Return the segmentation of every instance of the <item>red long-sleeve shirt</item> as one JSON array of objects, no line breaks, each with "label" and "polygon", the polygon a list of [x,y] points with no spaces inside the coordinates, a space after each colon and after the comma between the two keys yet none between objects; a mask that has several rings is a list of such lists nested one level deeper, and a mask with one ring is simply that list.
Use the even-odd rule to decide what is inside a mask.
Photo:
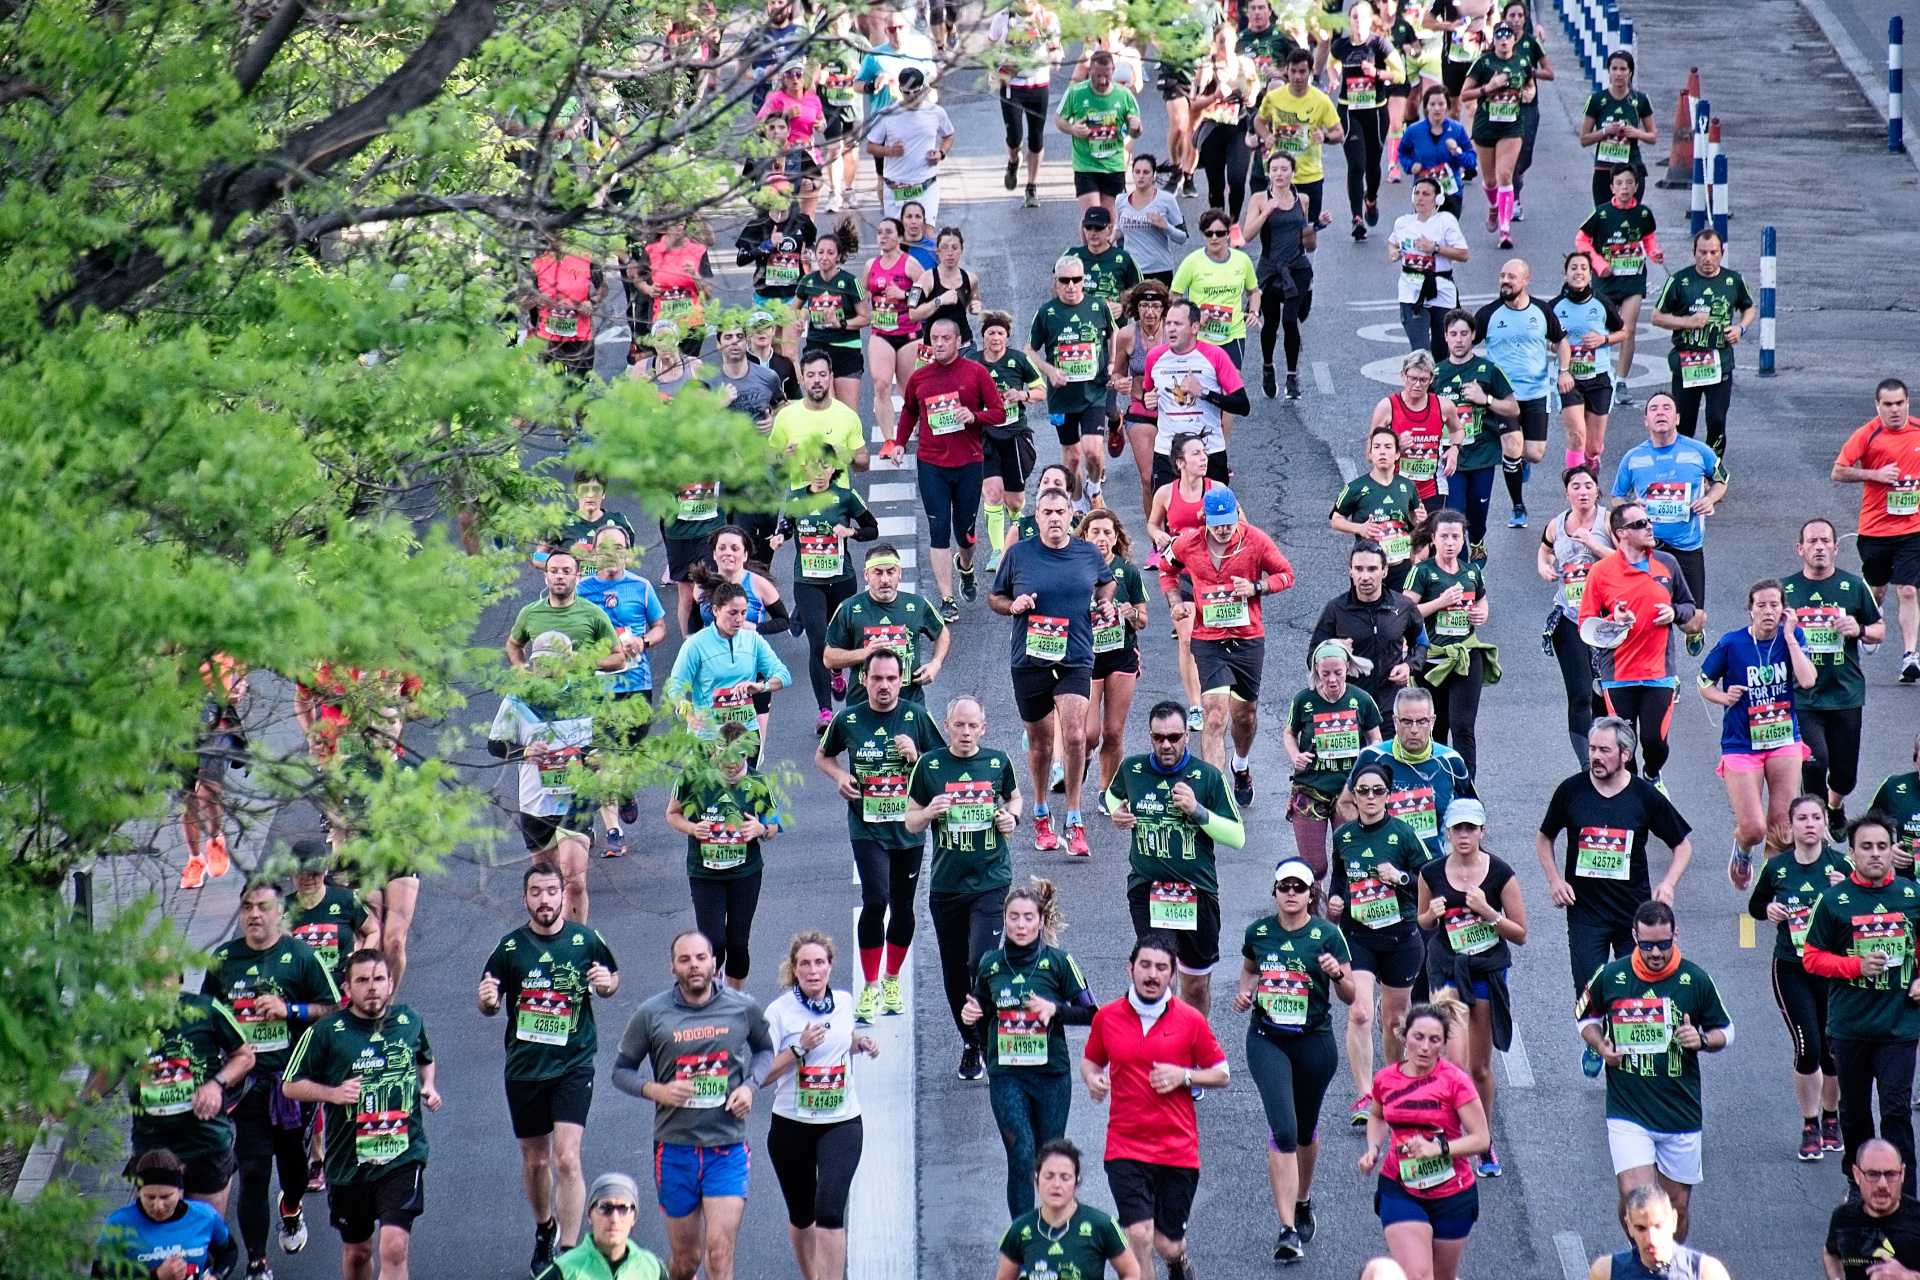
[{"label": "red long-sleeve shirt", "polygon": [[[919,368],[907,379],[894,442],[904,448],[917,428],[926,423],[918,449],[919,463],[956,468],[983,460],[983,427],[1005,423],[1005,404],[987,368],[975,361],[959,356],[950,364],[930,363]],[[942,409],[954,405],[967,407],[974,415],[972,423],[947,426],[942,423]]]},{"label": "red long-sleeve shirt", "polygon": [[1162,556],[1161,581],[1164,592],[1171,593],[1178,587],[1181,573],[1189,574],[1194,590],[1194,605],[1201,612],[1195,621],[1192,637],[1205,640],[1258,638],[1264,636],[1261,595],[1246,600],[1247,624],[1232,626],[1207,625],[1207,607],[1232,609],[1232,579],[1237,576],[1261,585],[1270,596],[1293,586],[1295,577],[1289,563],[1269,536],[1243,519],[1216,567],[1205,526],[1191,529],[1180,535]]}]

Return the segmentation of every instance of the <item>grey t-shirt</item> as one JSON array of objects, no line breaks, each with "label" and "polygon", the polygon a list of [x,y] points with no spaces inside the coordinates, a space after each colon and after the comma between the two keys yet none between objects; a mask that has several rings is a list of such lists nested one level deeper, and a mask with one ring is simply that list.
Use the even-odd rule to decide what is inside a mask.
[{"label": "grey t-shirt", "polygon": [[637,1071],[641,1063],[651,1060],[654,1084],[668,1084],[677,1079],[693,1079],[697,1092],[690,1106],[680,1107],[657,1105],[653,1137],[656,1142],[705,1147],[729,1146],[746,1140],[746,1121],[732,1116],[724,1107],[725,1098],[747,1080],[762,1078],[775,1056],[767,1022],[757,1001],[716,981],[714,994],[703,1006],[688,1005],[676,985],[646,1000],[634,1014],[623,1035],[614,1070],[614,1084],[623,1091],[638,1095],[644,1081]]},{"label": "grey t-shirt", "polygon": [[[1183,257],[1188,239],[1184,215],[1171,193],[1161,189],[1145,209],[1134,209],[1129,195],[1124,195],[1115,201],[1122,241],[1143,276],[1153,273],[1174,271]],[[1165,230],[1154,227],[1149,220],[1149,214],[1159,213],[1168,224]]]},{"label": "grey t-shirt", "polygon": [[723,364],[716,378],[717,383],[734,386],[736,393],[731,408],[749,416],[758,424],[768,424],[771,405],[782,398],[783,391],[780,377],[770,368],[749,362],[744,372],[737,378],[727,375]]}]

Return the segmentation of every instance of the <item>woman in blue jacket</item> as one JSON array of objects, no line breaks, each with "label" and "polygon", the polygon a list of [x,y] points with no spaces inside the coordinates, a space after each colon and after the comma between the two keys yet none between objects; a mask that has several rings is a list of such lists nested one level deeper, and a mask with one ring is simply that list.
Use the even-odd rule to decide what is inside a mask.
[{"label": "woman in blue jacket", "polygon": [[1462,124],[1449,116],[1446,91],[1441,85],[1430,85],[1421,99],[1425,118],[1406,127],[1399,141],[1397,151],[1399,163],[1409,180],[1431,172],[1441,183],[1441,208],[1458,218],[1462,211],[1463,170],[1470,172],[1478,168],[1478,159],[1469,135]]}]

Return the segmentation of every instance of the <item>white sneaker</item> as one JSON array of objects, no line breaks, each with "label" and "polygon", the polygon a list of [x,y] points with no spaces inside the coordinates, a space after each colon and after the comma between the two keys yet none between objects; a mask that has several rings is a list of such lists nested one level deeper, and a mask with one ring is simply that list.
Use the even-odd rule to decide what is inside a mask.
[{"label": "white sneaker", "polygon": [[308,1231],[303,1212],[288,1217],[283,1215],[280,1220],[279,1243],[284,1253],[291,1254],[300,1252],[308,1242]]}]

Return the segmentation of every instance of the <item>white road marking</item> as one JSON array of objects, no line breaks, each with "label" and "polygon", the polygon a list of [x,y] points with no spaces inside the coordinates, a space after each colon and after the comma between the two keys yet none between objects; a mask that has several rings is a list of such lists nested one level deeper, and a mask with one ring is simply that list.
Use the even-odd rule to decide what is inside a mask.
[{"label": "white road marking", "polygon": [[899,473],[913,472],[915,468],[914,455],[907,454],[895,459],[885,459],[876,455],[871,458],[869,470]]},{"label": "white road marking", "polygon": [[917,592],[917,581],[912,581],[904,581],[900,584],[899,591],[910,594]]},{"label": "white road marking", "polygon": [[[1634,373],[1625,383],[1629,388],[1667,386],[1671,380],[1667,367],[1664,349],[1656,353],[1658,361],[1639,351],[1635,352]],[[1397,355],[1368,362],[1359,369],[1360,374],[1367,379],[1395,388],[1400,385],[1399,371],[1401,356]]]},{"label": "white road marking", "polygon": [[877,483],[870,486],[867,498],[869,505],[882,502],[905,501],[914,501],[917,497],[917,485],[905,483]]},{"label": "white road marking", "polygon": [[1326,362],[1315,361],[1311,363],[1317,388],[1321,394],[1331,396],[1335,394],[1335,390],[1329,367]]},{"label": "white road marking", "polygon": [[[1392,299],[1353,301],[1346,304],[1350,309],[1361,310],[1390,310],[1397,311],[1400,302],[1396,297]],[[1471,309],[1494,300],[1495,295],[1462,295],[1460,299],[1460,306]]]},{"label": "white road marking", "polygon": [[1343,485],[1351,481],[1359,473],[1359,468],[1353,459],[1345,455],[1336,455],[1335,460],[1342,477]]},{"label": "white road marking", "polygon": [[1559,1257],[1564,1280],[1584,1280],[1589,1270],[1584,1243],[1580,1235],[1572,1230],[1554,1233],[1553,1240],[1555,1249]]},{"label": "white road marking", "polygon": [[1518,1027],[1513,1028],[1510,1050],[1497,1054],[1505,1070],[1507,1084],[1511,1087],[1522,1088],[1532,1088],[1535,1084],[1535,1077],[1525,1045]]},{"label": "white road marking", "polygon": [[[879,1058],[859,1057],[854,1067],[865,1135],[862,1158],[852,1183],[847,1222],[848,1280],[894,1280],[917,1271],[917,1164],[915,1144],[915,965],[910,957],[900,976],[909,1011],[902,1016],[880,1017],[865,1030],[881,1047]],[[856,932],[859,912],[853,912]]]},{"label": "white road marking", "polygon": [[916,518],[909,516],[890,516],[877,518],[878,533],[881,538],[913,536],[918,528]]},{"label": "white road marking", "polygon": [[898,549],[898,553],[902,567],[917,567],[917,549],[913,548]]},{"label": "white road marking", "polygon": [[881,429],[876,423],[873,427],[870,438],[872,443],[879,444],[890,443],[893,437]]}]

